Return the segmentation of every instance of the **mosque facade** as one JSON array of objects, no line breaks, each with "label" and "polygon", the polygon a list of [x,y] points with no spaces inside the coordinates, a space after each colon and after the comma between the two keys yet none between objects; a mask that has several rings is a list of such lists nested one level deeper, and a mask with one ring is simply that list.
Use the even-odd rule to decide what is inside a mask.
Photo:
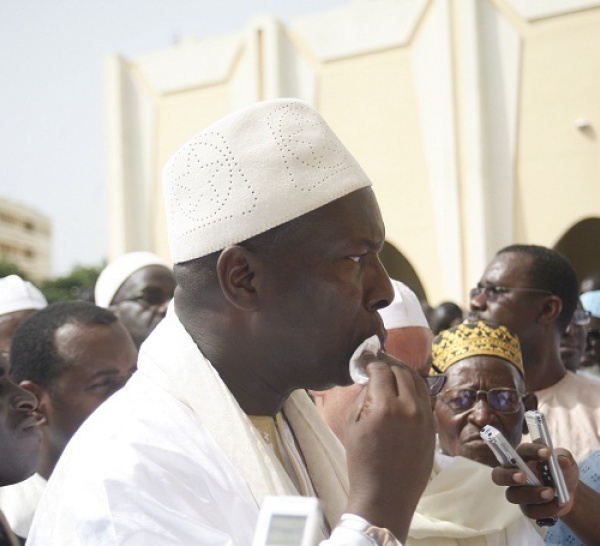
[{"label": "mosque facade", "polygon": [[149,250],[169,259],[161,191],[162,166],[180,145],[209,124],[233,110],[259,100],[294,96],[314,104],[372,179],[387,230],[383,260],[391,276],[399,278],[434,305],[449,298],[464,306],[469,289],[477,282],[486,263],[499,248],[514,243],[539,244],[559,249],[571,259],[580,277],[600,267],[600,31],[600,0],[353,0],[343,7],[283,23],[266,15],[252,20],[241,32],[205,39],[186,38],[169,48],[130,59],[114,55],[106,60],[105,70],[110,259],[130,250]]}]

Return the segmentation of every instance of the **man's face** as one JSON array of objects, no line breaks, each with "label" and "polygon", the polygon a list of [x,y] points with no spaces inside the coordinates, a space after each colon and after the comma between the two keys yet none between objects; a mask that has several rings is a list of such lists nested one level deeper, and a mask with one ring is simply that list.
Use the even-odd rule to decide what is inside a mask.
[{"label": "man's face", "polygon": [[163,266],[155,265],[145,267],[135,272],[124,282],[115,295],[111,308],[119,318],[131,335],[138,348],[156,326],[165,316],[169,302],[173,298],[175,283],[172,271]]},{"label": "man's face", "polygon": [[[500,430],[512,446],[516,447],[521,440],[525,408],[522,399],[524,384],[517,370],[511,365],[499,358],[481,355],[468,358],[451,366],[445,373],[448,378],[444,390],[436,397],[435,412],[438,423],[439,442],[443,452],[452,456],[462,456],[490,466],[495,466],[499,464],[491,450],[480,437],[479,433],[484,425],[491,425]],[[463,411],[452,409],[457,400],[466,400],[470,397],[463,392],[468,389],[479,391],[487,391],[498,388],[517,390],[519,395],[518,410],[506,413],[492,407],[492,402],[483,394],[476,397],[474,405]],[[498,392],[498,399],[509,399]]]},{"label": "man's face", "polygon": [[581,359],[586,349],[588,326],[571,322],[562,336],[560,344],[560,356],[566,369],[576,372],[580,365]]},{"label": "man's face", "polygon": [[367,338],[375,334],[383,338],[384,330],[381,318],[377,310],[388,305],[393,299],[393,288],[378,256],[384,242],[384,226],[374,195],[370,188],[365,188],[335,201],[310,214],[309,222],[303,223],[303,233],[296,238],[294,244],[278,245],[274,248],[255,251],[257,274],[254,279],[261,299],[254,327],[259,339],[264,340],[270,351],[269,359],[276,362],[268,369],[268,381],[278,393],[300,388],[322,390],[333,386],[350,384],[349,360],[357,346]]},{"label": "man's face", "polygon": [[36,421],[32,414],[37,405],[37,401],[34,395],[18,386],[9,379],[8,362],[0,356],[0,486],[9,485],[24,480],[34,473],[40,452],[41,433],[36,425]]},{"label": "man's face", "polygon": [[581,366],[594,366],[592,365],[600,366],[600,318],[591,316],[586,335],[584,353],[581,359]]},{"label": "man's face", "polygon": [[[536,288],[531,286],[527,273],[530,268],[532,259],[528,254],[507,252],[495,256],[486,268],[477,286],[488,290],[471,298],[471,309],[476,312],[479,318],[505,326],[517,335],[524,351],[531,329],[535,325],[539,311],[538,303],[543,301],[541,293],[516,290],[510,290],[514,288]],[[502,287],[509,290],[502,292]]]},{"label": "man's face", "polygon": [[[429,358],[431,353],[432,335],[431,330],[420,327],[406,327],[402,328],[389,330],[385,345],[386,352],[413,368],[423,377],[428,376],[430,367]],[[336,387],[320,392],[311,392],[321,416],[344,445],[344,429],[349,407],[362,389],[361,385],[354,384],[346,387]]]},{"label": "man's face", "polygon": [[44,391],[40,398],[40,409],[46,417],[47,421],[44,432],[55,453],[61,453],[66,444],[86,418],[110,396],[124,385],[131,376],[136,367],[137,351],[129,335],[121,323],[117,321],[111,324],[86,326],[78,324],[66,324],[57,330],[55,336],[56,350],[66,362],[66,367],[62,374]]},{"label": "man's face", "polygon": [[5,315],[0,315],[0,353],[6,357],[9,353],[12,339],[17,328],[21,322],[36,312],[33,308],[26,310],[22,310],[4,314]]}]

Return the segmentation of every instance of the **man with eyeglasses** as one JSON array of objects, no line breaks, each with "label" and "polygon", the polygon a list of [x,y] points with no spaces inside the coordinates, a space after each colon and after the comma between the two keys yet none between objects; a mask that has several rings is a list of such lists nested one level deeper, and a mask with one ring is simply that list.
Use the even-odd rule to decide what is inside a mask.
[{"label": "man with eyeglasses", "polygon": [[105,267],[98,278],[95,288],[95,303],[114,312],[129,332],[138,348],[164,317],[169,303],[173,297],[175,286],[173,274],[167,263],[158,256],[149,252],[132,252],[120,256]]},{"label": "man with eyeglasses", "polygon": [[[499,464],[491,449],[481,439],[480,432],[486,424],[498,428],[514,448],[520,441],[525,425],[524,412],[536,408],[536,396],[525,391],[524,371],[518,339],[504,327],[484,321],[466,322],[444,331],[433,339],[432,368],[448,377],[446,383],[435,399],[434,410],[438,425],[438,440],[441,453],[436,456],[436,462],[443,471],[440,475],[442,482],[426,501],[431,514],[434,506],[441,514],[456,513],[454,522],[468,542],[469,535],[485,537],[487,544],[543,544],[541,537],[530,521],[506,501],[504,491],[491,488],[491,468]],[[441,494],[450,488],[449,484],[453,484],[457,492],[455,505],[448,507],[448,496]],[[490,518],[491,513],[496,519],[492,526]]]},{"label": "man with eyeglasses", "polygon": [[584,356],[587,347],[589,335],[588,329],[591,319],[589,311],[587,311],[579,304],[573,315],[572,319],[561,339],[560,350],[561,357],[567,370],[594,381],[600,381],[600,376],[591,372],[587,369],[582,367],[585,361]]},{"label": "man with eyeglasses", "polygon": [[581,365],[596,377],[600,374],[600,290],[591,290],[581,294],[580,299],[584,309],[588,312],[589,318],[585,351],[582,357]]},{"label": "man with eyeglasses", "polygon": [[578,302],[578,285],[576,275],[569,261],[557,251],[536,245],[512,245],[499,251],[487,266],[476,288],[471,291],[471,309],[479,318],[504,325],[518,336],[522,351],[527,390],[536,394],[540,410],[546,414],[548,425],[555,444],[568,446],[578,461],[600,447],[600,389],[598,385],[565,369],[559,350],[561,338],[569,325]]}]

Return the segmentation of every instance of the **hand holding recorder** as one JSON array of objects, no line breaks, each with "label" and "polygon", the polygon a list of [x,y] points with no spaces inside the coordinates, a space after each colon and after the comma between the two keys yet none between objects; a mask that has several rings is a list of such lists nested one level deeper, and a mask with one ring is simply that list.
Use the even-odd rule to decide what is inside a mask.
[{"label": "hand holding recorder", "polygon": [[[543,413],[536,411],[527,411],[525,416],[531,438],[538,447],[537,454],[539,458],[536,465],[528,465],[504,438],[500,432],[490,426],[484,427],[481,432],[481,436],[493,451],[504,468],[495,473],[501,473],[508,479],[509,475],[504,469],[517,468],[523,475],[513,472],[510,476],[512,480],[525,480],[519,482],[535,488],[537,494],[550,501],[556,500],[557,507],[563,507],[569,504],[570,495],[557,454],[554,450],[552,442]],[[550,514],[535,518],[539,526],[550,526],[555,524],[559,513],[552,504],[552,510]],[[532,491],[517,491],[518,495],[526,494],[531,497]],[[509,490],[507,494],[508,500],[515,493]],[[507,483],[499,483],[499,485],[514,485],[514,481]],[[537,469],[537,475],[533,474],[531,466]],[[539,449],[540,444],[546,447]],[[524,511],[529,517],[534,517]]]}]

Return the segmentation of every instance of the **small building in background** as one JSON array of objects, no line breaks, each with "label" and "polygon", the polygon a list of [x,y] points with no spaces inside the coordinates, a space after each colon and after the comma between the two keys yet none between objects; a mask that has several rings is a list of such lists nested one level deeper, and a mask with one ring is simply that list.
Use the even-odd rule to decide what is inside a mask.
[{"label": "small building in background", "polygon": [[23,204],[0,198],[0,258],[11,262],[16,265],[34,281],[38,281],[52,276],[52,254],[51,250],[52,234],[51,220],[39,211]]}]

